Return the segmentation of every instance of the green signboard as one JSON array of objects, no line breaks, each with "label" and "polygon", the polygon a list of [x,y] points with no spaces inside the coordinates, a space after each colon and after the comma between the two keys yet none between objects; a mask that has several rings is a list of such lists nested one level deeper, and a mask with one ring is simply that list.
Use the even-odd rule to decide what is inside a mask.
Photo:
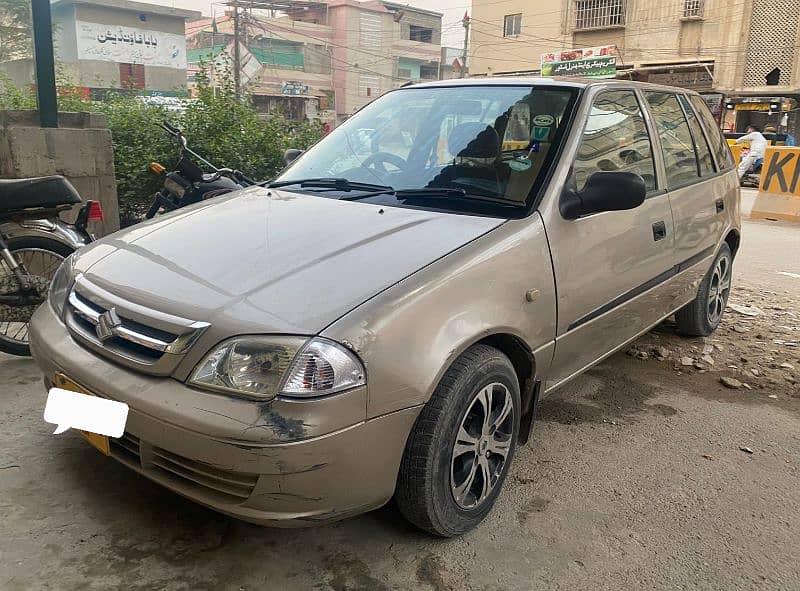
[{"label": "green signboard", "polygon": [[541,76],[581,77],[600,78],[614,78],[616,75],[616,56],[603,56],[561,61],[543,61],[541,65]]}]

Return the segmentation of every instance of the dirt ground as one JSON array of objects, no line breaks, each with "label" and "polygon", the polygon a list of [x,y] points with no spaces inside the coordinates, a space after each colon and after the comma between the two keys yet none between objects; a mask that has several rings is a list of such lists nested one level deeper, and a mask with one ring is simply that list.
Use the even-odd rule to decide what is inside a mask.
[{"label": "dirt ground", "polygon": [[[642,338],[628,353],[619,354],[543,402],[532,442],[519,452],[498,506],[481,527],[460,539],[441,542],[407,527],[392,507],[326,527],[306,530],[266,530],[218,515],[162,489],[99,454],[72,433],[56,437],[41,418],[45,397],[36,366],[29,360],[0,357],[0,532],[0,589],[252,590],[523,589],[800,589],[800,349],[800,300],[800,226],[748,221],[736,265],[733,305],[759,308],[756,317],[728,310],[722,327],[711,339],[682,340],[668,322]],[[736,389],[721,384],[720,377],[736,379]]]}]

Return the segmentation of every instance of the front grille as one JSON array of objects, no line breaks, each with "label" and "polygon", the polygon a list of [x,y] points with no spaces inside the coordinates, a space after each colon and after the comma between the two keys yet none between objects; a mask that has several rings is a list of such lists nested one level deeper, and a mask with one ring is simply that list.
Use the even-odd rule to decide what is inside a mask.
[{"label": "front grille", "polygon": [[247,499],[252,492],[258,479],[258,475],[224,470],[180,456],[154,446],[151,464],[158,469],[180,478],[192,486],[201,487],[218,495],[220,494],[240,500]]},{"label": "front grille", "polygon": [[[67,323],[73,335],[91,348],[112,358],[125,361],[145,371],[163,375],[170,371],[209,325],[205,323],[172,316],[126,302],[91,284],[79,275],[68,297],[67,310]],[[162,363],[163,358],[169,359]]]},{"label": "front grille", "polygon": [[109,444],[111,455],[118,459],[140,466],[140,440],[135,436],[126,432],[122,437],[117,439],[109,438]]},{"label": "front grille", "polygon": [[230,503],[240,503],[249,498],[257,483],[258,475],[221,469],[202,462],[196,461],[152,445],[125,431],[122,437],[109,439],[111,456],[128,465],[172,482],[181,487],[205,496],[210,496],[220,501]]}]

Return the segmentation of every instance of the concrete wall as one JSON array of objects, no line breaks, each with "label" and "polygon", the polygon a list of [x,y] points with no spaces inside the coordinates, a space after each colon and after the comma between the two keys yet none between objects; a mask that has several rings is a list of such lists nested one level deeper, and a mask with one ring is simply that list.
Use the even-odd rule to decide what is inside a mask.
[{"label": "concrete wall", "polygon": [[0,62],[0,72],[9,78],[17,86],[21,88],[35,83],[33,58],[28,58],[4,62]]},{"label": "concrete wall", "polygon": [[[105,220],[94,229],[98,235],[104,235],[119,229],[119,211],[117,197],[111,131],[106,127],[105,116],[92,113],[59,113],[59,128],[40,128],[38,120],[38,113],[34,111],[0,111],[0,178],[25,178],[59,174],[69,178],[84,200],[91,199],[100,201],[103,207]],[[72,213],[76,215],[77,207]]]}]

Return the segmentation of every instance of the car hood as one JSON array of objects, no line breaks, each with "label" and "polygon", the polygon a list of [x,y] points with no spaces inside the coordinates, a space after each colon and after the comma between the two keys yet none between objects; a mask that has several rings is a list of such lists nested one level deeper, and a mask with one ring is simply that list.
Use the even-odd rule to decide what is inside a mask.
[{"label": "car hood", "polygon": [[181,210],[104,238],[78,255],[75,267],[92,283],[132,303],[193,320],[206,321],[231,334],[264,332],[315,334],[375,294],[503,223],[501,219],[442,213],[337,200],[261,188],[251,188]]}]

